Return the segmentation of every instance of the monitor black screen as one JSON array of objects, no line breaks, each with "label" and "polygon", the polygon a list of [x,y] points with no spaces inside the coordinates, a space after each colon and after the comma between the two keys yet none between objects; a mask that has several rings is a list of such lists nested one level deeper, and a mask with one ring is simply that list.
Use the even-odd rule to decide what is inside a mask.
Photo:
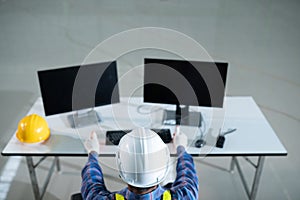
[{"label": "monitor black screen", "polygon": [[145,58],[144,63],[144,102],[169,104],[182,105],[187,105],[211,107],[222,107],[225,93],[225,86],[227,74],[228,63],[222,62],[211,62],[193,61],[179,60],[161,59]]},{"label": "monitor black screen", "polygon": [[80,110],[81,109],[91,108],[95,107],[119,102],[119,94],[116,61],[108,62],[89,64],[80,66],[75,66],[48,70],[38,71],[38,75],[41,93],[43,101],[46,116],[51,115]]}]

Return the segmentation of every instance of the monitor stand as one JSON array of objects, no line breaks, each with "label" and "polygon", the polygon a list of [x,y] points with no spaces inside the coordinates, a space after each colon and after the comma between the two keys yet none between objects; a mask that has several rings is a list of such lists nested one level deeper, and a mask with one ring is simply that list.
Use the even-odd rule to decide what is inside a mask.
[{"label": "monitor stand", "polygon": [[181,109],[180,105],[176,105],[176,111],[169,110],[165,110],[163,118],[163,124],[166,125],[179,125],[194,126],[201,127],[202,119],[202,117],[201,112],[189,112],[189,106],[185,106],[182,108]]},{"label": "monitor stand", "polygon": [[101,123],[101,119],[98,113],[93,109],[88,109],[90,110],[81,110],[77,111],[73,114],[68,116],[68,119],[70,124],[72,128],[78,128],[87,126],[99,123],[100,121]]}]

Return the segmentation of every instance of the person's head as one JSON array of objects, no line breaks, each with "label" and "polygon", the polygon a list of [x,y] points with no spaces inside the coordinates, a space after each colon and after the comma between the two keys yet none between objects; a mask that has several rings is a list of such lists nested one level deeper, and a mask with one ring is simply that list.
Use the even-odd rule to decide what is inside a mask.
[{"label": "person's head", "polygon": [[169,150],[167,146],[155,132],[149,129],[138,128],[125,135],[121,140],[119,144],[118,150],[116,154],[116,158],[117,164],[121,178],[128,184],[128,188],[134,192],[142,194],[152,190],[156,188],[156,186],[164,180],[167,174],[169,168],[170,160],[170,155]]}]

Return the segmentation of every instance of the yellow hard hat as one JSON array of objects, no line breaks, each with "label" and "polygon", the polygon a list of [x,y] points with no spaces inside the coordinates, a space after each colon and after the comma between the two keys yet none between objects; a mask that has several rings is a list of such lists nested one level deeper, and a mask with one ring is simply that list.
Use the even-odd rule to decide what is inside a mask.
[{"label": "yellow hard hat", "polygon": [[18,129],[16,133],[16,137],[17,137],[19,141],[27,143],[34,143],[41,142],[48,139],[50,135],[50,130],[46,121],[44,118],[36,114],[32,114],[28,116],[27,116],[20,120],[19,124],[18,125]]}]

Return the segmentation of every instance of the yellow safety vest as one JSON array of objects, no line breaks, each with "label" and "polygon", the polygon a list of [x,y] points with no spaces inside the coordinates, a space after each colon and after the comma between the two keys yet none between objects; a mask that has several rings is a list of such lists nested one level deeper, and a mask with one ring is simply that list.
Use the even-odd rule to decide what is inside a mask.
[{"label": "yellow safety vest", "polygon": [[[171,194],[169,190],[167,190],[163,193],[162,200],[171,200]],[[116,200],[125,200],[124,196],[120,194],[115,193],[117,194],[115,194]]]}]

